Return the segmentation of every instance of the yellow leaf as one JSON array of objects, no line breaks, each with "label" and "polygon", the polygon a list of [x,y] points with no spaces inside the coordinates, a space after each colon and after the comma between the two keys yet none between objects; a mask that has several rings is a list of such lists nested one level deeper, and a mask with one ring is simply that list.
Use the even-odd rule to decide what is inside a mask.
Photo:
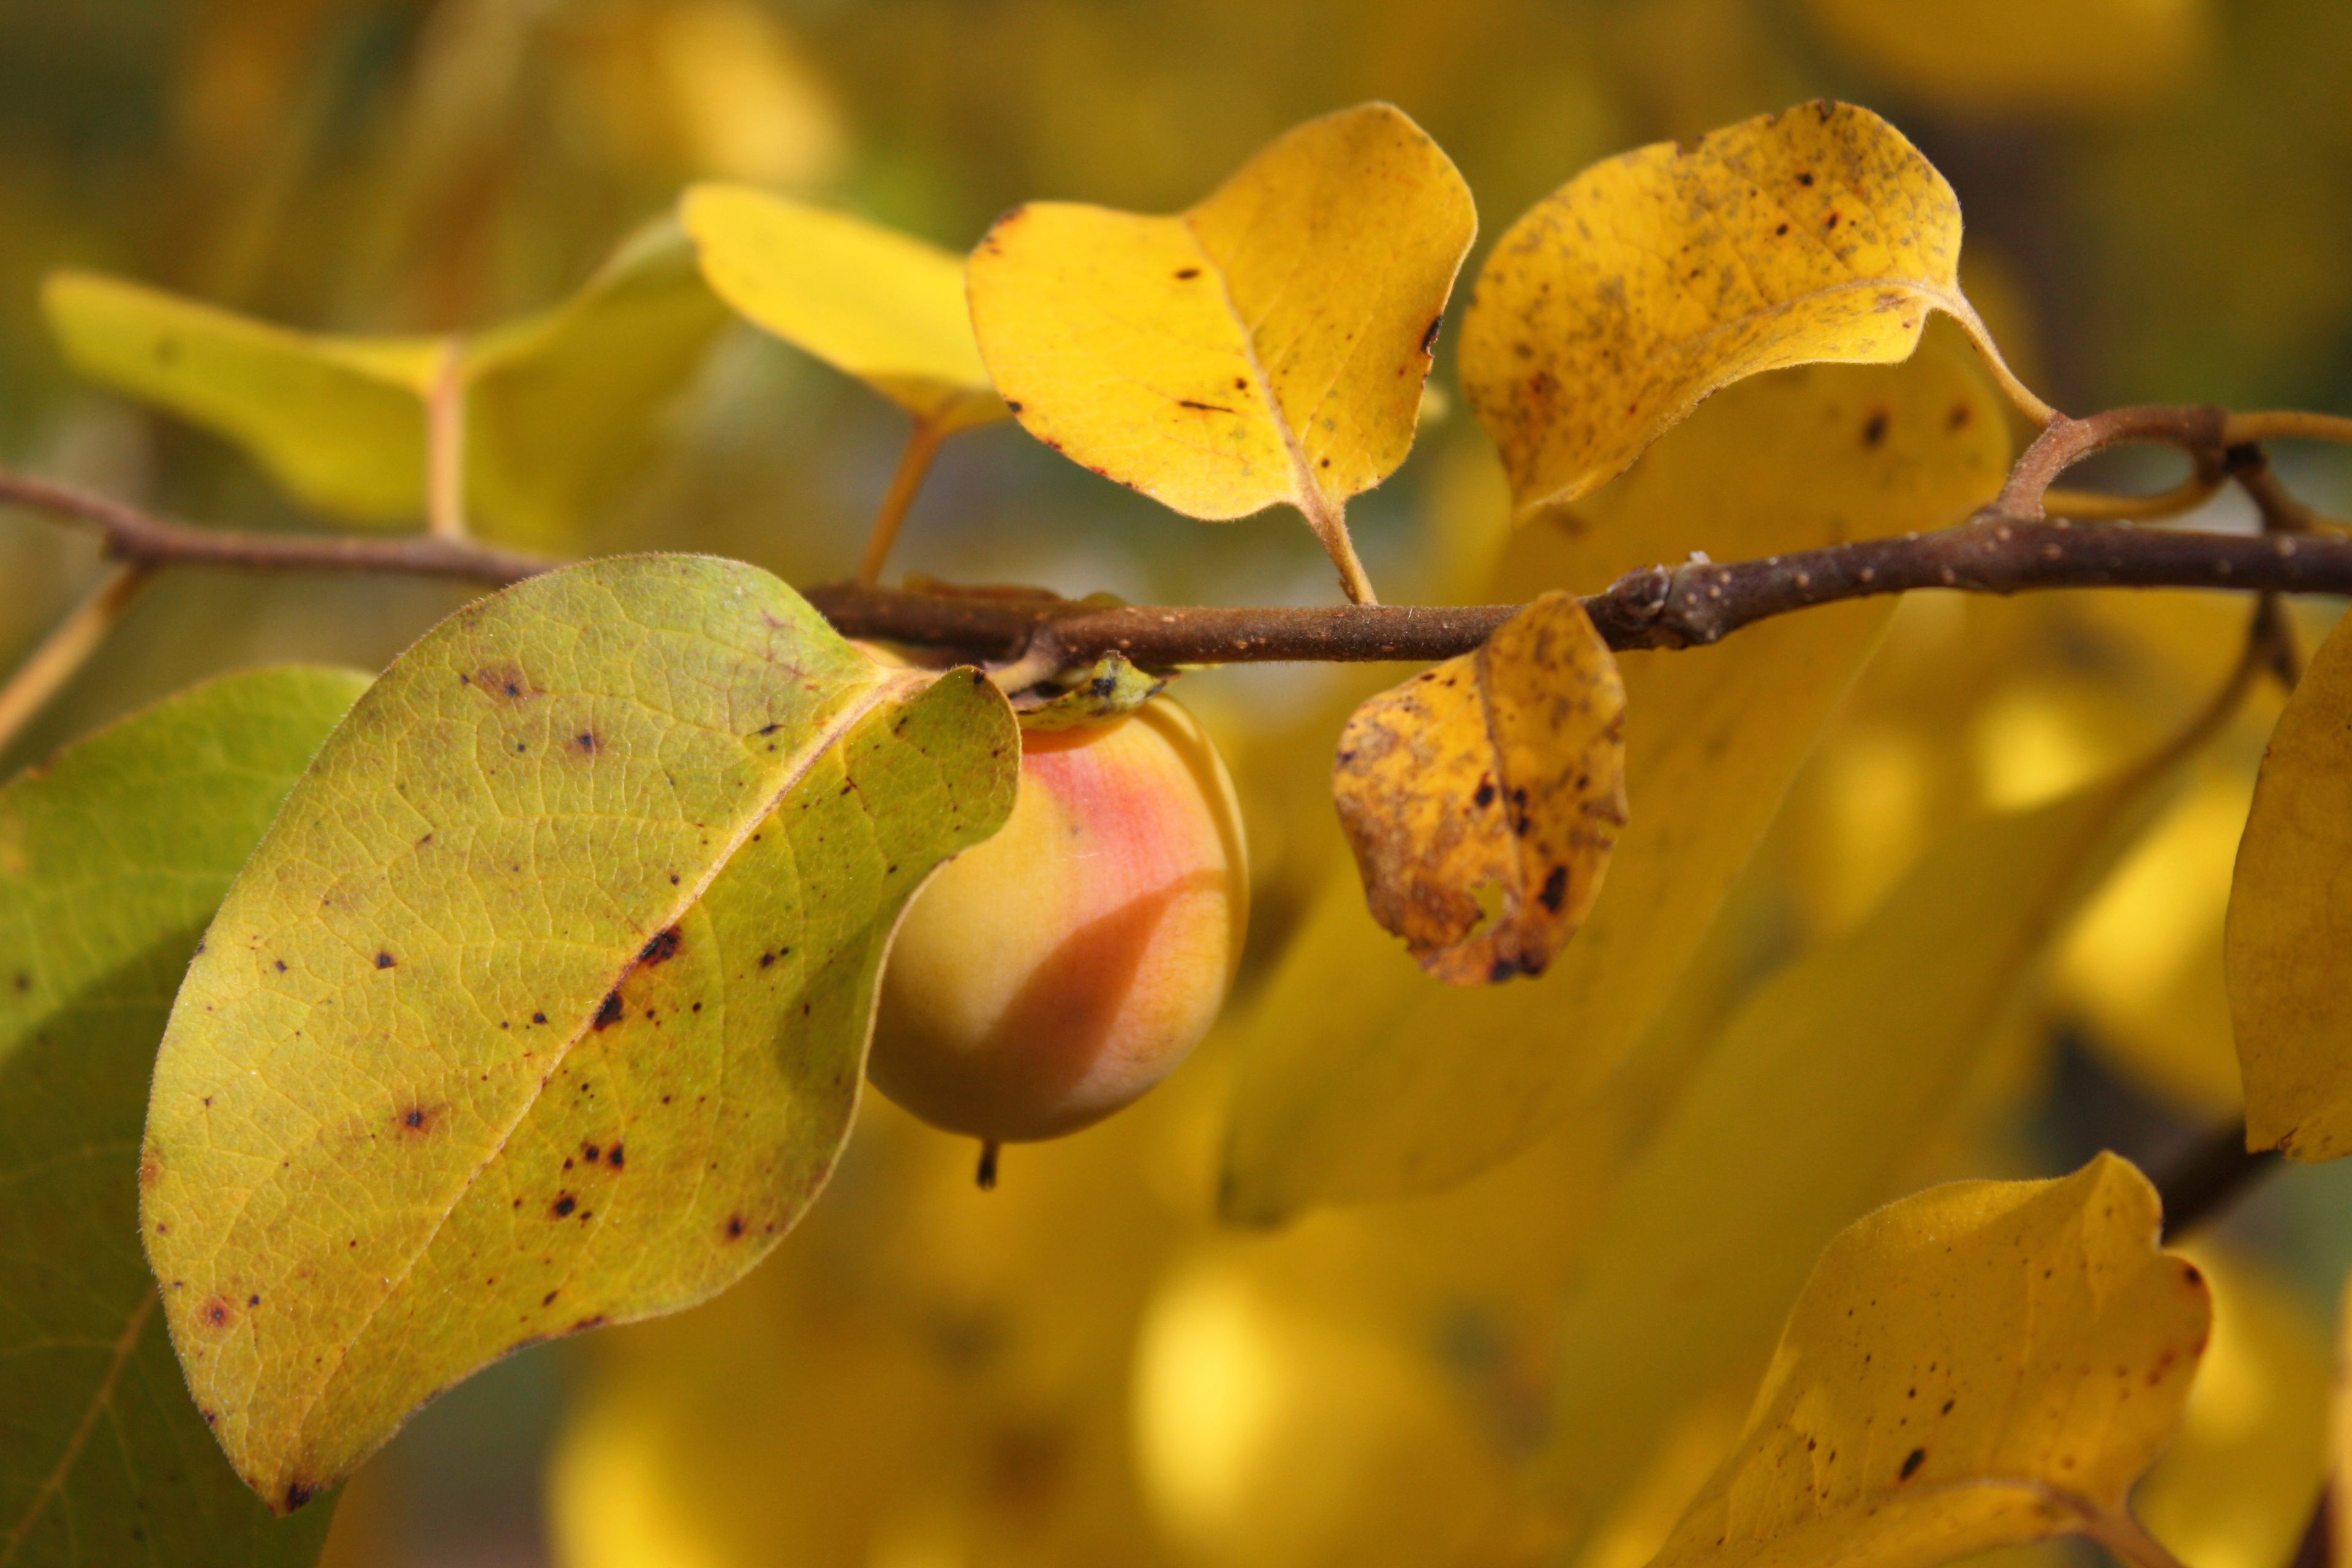
[{"label": "yellow leaf", "polygon": [[1756,372],[1811,362],[1894,363],[1910,355],[1933,309],[1975,323],[1957,280],[1961,215],[1950,185],[1891,125],[1865,110],[1824,100],[1719,130],[1689,147],[1659,142],[1595,164],[1537,205],[1503,236],[1484,265],[1465,320],[1461,353],[1463,382],[1478,416],[1503,452],[1521,516],[1583,496],[1617,474],[1709,394]]},{"label": "yellow leaf", "polygon": [[722,300],[754,323],[840,371],[863,380],[940,434],[1005,416],[973,340],[961,258],[932,245],[843,212],[746,186],[706,183],[689,188],[680,203],[681,218],[698,247],[704,277]]},{"label": "yellow leaf", "polygon": [[2279,1148],[2290,1159],[2320,1162],[2352,1151],[2352,994],[2343,984],[2343,931],[2352,920],[2352,637],[2340,621],[2315,652],[2279,719],[2262,765],[2238,855],[2225,924],[2226,980],[2245,1096],[2249,1148]]},{"label": "yellow leaf", "polygon": [[2173,773],[2169,757],[2031,812],[1981,817],[1937,844],[1856,931],[1778,971],[1734,1013],[1680,1098],[1623,1176],[1564,1308],[1566,1342],[1581,1348],[1556,1387],[1556,1438],[1545,1463],[1559,1488],[1588,1520],[1611,1504],[1666,1433],[1671,1415],[1763,1346],[1779,1304],[1790,1299],[1827,1239],[1895,1188],[1922,1142],[1947,1123],[1982,1055],[2065,920],[2161,803]]},{"label": "yellow leaf", "polygon": [[[1657,1016],[1817,731],[1885,625],[1885,605],[1862,601],[1762,623],[1717,649],[1625,653],[1619,660],[1627,695],[1626,790],[1633,813],[1586,924],[1538,982],[1472,993],[1434,986],[1368,916],[1353,868],[1338,868],[1244,1019],[1223,1194],[1228,1216],[1270,1224],[1313,1204],[1371,1200],[1444,1189],[1525,1149],[1594,1091]],[[1940,342],[1900,367],[1794,370],[1725,392],[1626,480],[1579,508],[1521,530],[1488,592],[1517,599],[1541,588],[1600,589],[1626,570],[1700,551],[1735,560],[1951,521],[1997,491],[2009,460],[2003,413],[1961,351]]]},{"label": "yellow leaf", "polygon": [[1894,86],[1947,110],[1966,116],[2110,113],[2150,103],[2179,86],[2214,46],[2215,18],[2210,0],[1981,0],[1930,5],[1895,6],[1874,0],[1810,0],[1813,19],[1832,44]]},{"label": "yellow leaf", "polygon": [[408,648],[337,728],[230,889],[182,984],[157,1058],[140,1172],[142,1231],[188,1384],[240,1475],[281,1510],[349,1472],[425,1398],[522,1343],[692,1304],[736,1281],[795,1223],[832,1169],[857,1096],[882,960],[901,910],[939,861],[996,831],[1012,805],[1019,747],[1009,705],[976,671],[885,670],[838,637],[798,595],[757,568],[706,557],[619,556],[551,572],[462,609]]},{"label": "yellow leaf", "polygon": [[1333,784],[1340,820],[1354,849],[1374,919],[1401,936],[1425,970],[1452,984],[1480,984],[1542,973],[1590,910],[1626,813],[1622,773],[1624,692],[1613,660],[1574,595],[1548,593],[1496,632],[1477,651],[1444,662],[1359,706],[1341,735]]},{"label": "yellow leaf", "polygon": [[1968,1182],[1932,1189],[1857,1220],[1830,1243],[1795,1303],[1742,1437],[1684,1518],[1653,1568],[1839,1563],[1843,1568],[1925,1568],[1990,1548],[2076,1531],[2127,1549],[2141,1534],[2124,1509],[2127,1492],[2174,1435],[2207,1336],[2211,1309],[2200,1271],[2158,1247],[2156,1191],[2126,1161],[2104,1153],[2069,1177],[2045,1182]]},{"label": "yellow leaf", "polygon": [[2133,1495],[2134,1511],[2176,1557],[2199,1568],[2275,1568],[2293,1560],[2323,1480],[2332,1363],[2326,1329],[2300,1290],[2252,1256],[2201,1241],[2181,1248],[2210,1282],[2215,1303],[2213,1332],[2175,1441]]},{"label": "yellow leaf", "polygon": [[1228,521],[1286,501],[1299,509],[1348,574],[1343,504],[1391,473],[1407,454],[1443,310],[1476,225],[1471,195],[1447,156],[1401,110],[1375,102],[1299,125],[1257,154],[1199,205],[1176,216],[1147,216],[1072,203],[1030,203],[1003,217],[974,250],[970,268],[971,306],[982,355],[1013,414],[1033,435],[1077,461],[1192,517]]},{"label": "yellow leaf", "polygon": [[82,374],[170,409],[246,447],[299,501],[337,515],[370,521],[413,518],[422,506],[425,458],[423,399],[433,384],[441,350],[437,340],[356,338],[297,332],[121,279],[69,269],[51,274],[43,287],[43,308],[68,362]]}]

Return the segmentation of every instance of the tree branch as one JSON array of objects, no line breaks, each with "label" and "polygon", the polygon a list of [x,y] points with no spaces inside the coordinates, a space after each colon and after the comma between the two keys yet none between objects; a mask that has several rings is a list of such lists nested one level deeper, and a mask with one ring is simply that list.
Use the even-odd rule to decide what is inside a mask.
[{"label": "tree branch", "polygon": [[2254,1182],[2284,1163],[2275,1150],[2249,1151],[2242,1119],[2201,1138],[2154,1175],[2161,1201],[2163,1236],[2168,1242],[2208,1223],[2240,1198]]},{"label": "tree branch", "polygon": [[[2085,587],[2184,588],[2352,595],[2352,540],[2304,533],[2232,534],[2042,519],[2043,501],[2056,478],[2084,457],[2117,445],[2155,442],[2188,452],[2202,481],[2250,476],[2269,513],[2280,510],[2258,448],[2227,440],[2249,425],[2269,435],[2315,433],[2282,416],[2231,416],[2209,406],[2150,406],[2053,420],[2020,458],[1998,502],[1967,521],[1947,529],[1734,563],[1693,561],[1636,571],[1582,603],[1612,648],[1676,648],[1709,644],[1761,619],[1843,600],[1934,588],[1992,594]],[[811,587],[806,595],[845,635],[888,639],[1040,667],[1084,666],[1116,652],[1144,667],[1271,661],[1433,661],[1473,650],[1519,606],[1434,607],[1366,604],[1309,608],[1143,607],[1063,600],[1040,590],[889,589],[847,583]],[[134,564],[422,574],[504,586],[559,563],[452,537],[237,533],[175,522],[79,489],[0,470],[0,499],[98,529],[111,557]]]},{"label": "tree branch", "polygon": [[260,570],[386,574],[453,578],[502,586],[542,572],[562,563],[441,535],[406,534],[386,536],[247,532],[201,527],[164,519],[89,491],[0,469],[0,502],[20,505],[58,520],[90,527],[102,535],[108,557],[141,566],[198,565]]},{"label": "tree branch", "polygon": [[1474,649],[1521,607],[1517,605],[1452,607],[1370,605],[1318,607],[1105,606],[1039,595],[969,594],[947,591],[869,588],[840,582],[803,589],[804,596],[845,635],[954,648],[1001,660],[1042,653],[1048,668],[1089,664],[1115,651],[1142,666],[1295,661],[1437,660]]},{"label": "tree branch", "polygon": [[[1722,565],[1703,560],[1636,571],[1582,604],[1612,648],[1676,648],[1710,644],[1761,619],[1843,600],[1936,588],[1990,594],[2087,587],[2190,588],[2352,595],[2352,539],[2232,534],[2019,521],[1989,512],[1954,528]],[[993,658],[1014,658],[1045,646],[1072,666],[1118,652],[1139,665],[1311,660],[1435,660],[1472,650],[1519,606],[1352,605],[1318,608],[1097,607],[1069,601],[820,584],[805,594],[844,634],[960,648]]]}]

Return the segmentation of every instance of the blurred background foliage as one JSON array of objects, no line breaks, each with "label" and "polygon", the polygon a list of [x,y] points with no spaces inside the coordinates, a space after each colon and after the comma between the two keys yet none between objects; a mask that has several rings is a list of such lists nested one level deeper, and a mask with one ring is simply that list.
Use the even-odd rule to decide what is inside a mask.
[{"label": "blurred background foliage", "polygon": [[[2352,408],[2352,7],[2321,0],[0,0],[0,455],[194,519],[263,527],[314,522],[231,446],[76,382],[37,304],[51,268],[94,267],[310,331],[415,334],[476,330],[555,304],[691,179],[740,180],[832,201],[959,250],[1013,202],[1041,195],[1172,210],[1292,122],[1369,97],[1397,101],[1454,155],[1478,197],[1487,237],[1592,159],[1828,93],[1887,113],[1954,182],[1966,209],[1968,285],[2029,381],[2066,409],[2161,400]],[[815,1215],[745,1288],[695,1314],[518,1358],[442,1401],[352,1486],[331,1549],[339,1563],[722,1568],[731,1564],[1235,1564],[1642,1563],[1737,1426],[1751,1374],[1694,1405],[1606,1518],[1570,1518],[1544,1478],[1560,1300],[1633,1133],[1577,1127],[1448,1197],[1312,1217],[1276,1236],[1219,1234],[1209,1218],[1226,1060],[1218,1043],[1140,1110],[1058,1145],[1013,1151],[997,1194],[971,1190],[968,1150],[877,1104]],[[1696,1038],[1780,963],[1855,924],[1936,838],[1974,812],[2043,802],[2146,753],[2200,703],[2237,649],[2243,608],[2185,595],[1912,601],[1824,739],[1677,1001]],[[2101,1145],[2158,1165],[2237,1109],[2219,946],[2231,857],[2274,699],[2262,699],[2220,744],[2065,937],[2044,986],[1987,1048],[1981,1081],[1921,1149],[1911,1180],[2061,1171]],[[721,334],[624,472],[549,508],[538,542],[580,553],[644,548],[719,551],[805,582],[847,574],[906,431],[891,405],[745,328]],[[2316,1488],[2326,1319],[2352,1250],[2352,1181],[2322,1167],[2276,1179],[2202,1247],[2221,1322],[2181,1445],[2143,1494],[2147,1522],[2198,1568],[2273,1568],[2291,1550]],[[1329,574],[1306,530],[1279,518],[1206,528],[1108,486],[1000,423],[950,441],[899,545],[898,569],[1156,601],[1327,602]],[[446,585],[180,574],[163,580],[8,760],[22,763],[110,715],[215,670],[297,656],[378,667],[461,597]],[[1341,849],[1323,786],[1339,713],[1385,672],[1268,668],[1193,677],[1184,693],[1223,737],[1250,812],[1261,910],[1241,1003]],[[1464,597],[1486,578],[1507,513],[1500,477],[1441,354],[1417,455],[1355,511],[1365,558],[1390,599]],[[29,647],[96,575],[87,542],[13,518],[0,522],[0,651]],[[2352,471],[2292,450],[2281,467],[2323,510],[2352,512]],[[2165,462],[2117,458],[2089,477],[2143,489],[2172,482]]]}]

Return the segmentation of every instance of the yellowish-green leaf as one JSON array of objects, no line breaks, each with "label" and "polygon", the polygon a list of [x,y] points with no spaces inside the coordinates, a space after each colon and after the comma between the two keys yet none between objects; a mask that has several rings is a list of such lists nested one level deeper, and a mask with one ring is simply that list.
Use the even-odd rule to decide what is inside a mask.
[{"label": "yellowish-green leaf", "polygon": [[296,1522],[273,1521],[221,1458],[180,1377],[135,1234],[138,1151],[147,1080],[173,995],[206,920],[318,746],[367,682],[355,672],[282,668],[232,676],[169,699],[89,738],[0,790],[0,1561],[22,1568],[171,1563],[199,1568],[298,1568],[317,1559],[328,1510]]},{"label": "yellowish-green leaf", "polygon": [[1745,1431],[1653,1564],[1759,1568],[1833,1563],[1844,1568],[1927,1568],[1983,1550],[2066,1533],[2085,1533],[2129,1551],[2141,1533],[2126,1511],[2126,1495],[2174,1435],[2208,1332],[2211,1307],[2200,1271],[2158,1247],[2159,1204],[2152,1185],[2125,1160],[2104,1153],[2069,1177],[2045,1182],[1966,1182],[1931,1189],[1859,1219],[1829,1244],[1792,1310]]},{"label": "yellowish-green leaf", "polygon": [[687,191],[679,216],[697,246],[704,276],[721,299],[754,323],[841,371],[865,381],[940,434],[1003,417],[1006,414],[974,342],[961,258],[928,243],[832,208],[746,186],[706,183]]},{"label": "yellowish-green leaf", "polygon": [[1793,1296],[1827,1240],[1896,1187],[1920,1144],[1947,1122],[1987,1045],[2023,994],[2064,922],[2167,798],[2178,759],[2170,755],[2033,810],[1980,817],[1931,848],[1857,930],[1780,970],[1735,1012],[1674,1108],[1622,1178],[1566,1304],[1564,1342],[1580,1347],[1555,1389],[1555,1439],[1545,1463],[1558,1490],[1588,1522],[1608,1508],[1665,1436],[1677,1411],[1762,1350],[1780,1305]]},{"label": "yellowish-green leaf", "polygon": [[[1825,717],[1879,636],[1886,607],[1860,601],[1745,629],[1724,648],[1620,655],[1626,694],[1626,792],[1634,810],[1586,924],[1539,981],[1472,994],[1434,986],[1366,913],[1352,868],[1335,868],[1297,938],[1244,1018],[1223,1190],[1229,1216],[1272,1223],[1313,1204],[1378,1199],[1444,1189],[1523,1150],[1594,1091],[1658,1015]],[[1627,570],[1702,551],[1729,561],[1948,522],[1993,495],[2010,456],[2003,411],[1959,348],[1937,338],[1902,366],[1797,370],[1727,390],[1623,482],[1582,506],[1520,531],[1489,592],[1517,599],[1543,587],[1596,591]]]},{"label": "yellowish-green leaf", "polygon": [[788,587],[753,567],[697,557],[647,556],[593,563],[538,578],[459,611],[401,657],[331,739],[226,899],[179,994],[157,1066],[142,1171],[143,1233],[188,1381],[240,1474],[274,1506],[287,1509],[357,1465],[420,1401],[521,1343],[693,1304],[740,1278],[796,1219],[833,1165],[858,1092],[878,967],[899,910],[937,862],[1000,826],[1014,791],[1019,741],[1007,703],[976,671],[886,670],[844,642]]},{"label": "yellowish-green leaf", "polygon": [[2319,1162],[2352,1152],[2352,994],[2343,983],[2343,932],[2352,915],[2352,637],[2340,622],[2316,650],[2278,721],[2262,765],[2238,855],[2225,926],[2225,974],[2245,1098],[2249,1147],[2280,1149],[2291,1159]]},{"label": "yellowish-green leaf", "polygon": [[982,356],[1013,414],[1032,434],[1082,464],[1193,517],[1226,521],[1285,501],[1298,507],[1331,549],[1346,500],[1382,481],[1407,455],[1441,315],[1476,223],[1470,194],[1446,155],[1401,110],[1375,102],[1299,125],[1259,153],[1202,202],[1181,215],[1157,217],[1070,203],[1033,203],[1009,213],[982,240],[969,263],[971,313]]},{"label": "yellowish-green leaf", "polygon": [[1622,775],[1624,692],[1614,660],[1574,595],[1553,591],[1505,624],[1477,651],[1444,662],[1359,706],[1344,730],[1333,777],[1339,818],[1353,847],[1374,920],[1400,936],[1426,971],[1453,984],[1483,984],[1542,973],[1590,910],[1627,812]]},{"label": "yellowish-green leaf", "polygon": [[466,403],[466,490],[467,506],[490,533],[551,548],[576,536],[589,514],[642,465],[659,443],[659,411],[696,374],[729,315],[699,275],[691,244],[675,221],[650,223],[630,236],[572,297],[547,311],[486,331],[466,346],[462,362]]},{"label": "yellowish-green leaf", "polygon": [[2216,8],[2207,0],[2073,0],[2053,6],[2040,0],[1965,0],[1936,5],[1887,5],[1877,0],[1811,0],[1807,9],[1830,42],[1885,82],[1948,112],[1966,117],[2108,114],[2147,106],[2179,87],[2217,44]]},{"label": "yellowish-green leaf", "polygon": [[414,518],[423,505],[425,457],[423,399],[433,384],[441,346],[427,338],[359,338],[294,331],[125,280],[74,269],[53,273],[44,285],[43,307],[68,363],[87,376],[163,407],[241,445],[302,503],[341,517],[377,522]]},{"label": "yellowish-green leaf", "polygon": [[1865,110],[1825,100],[1727,127],[1687,146],[1661,142],[1596,163],[1539,203],[1506,232],[1484,264],[1463,328],[1461,374],[1475,411],[1503,453],[1521,515],[1582,497],[1616,475],[1711,393],[1755,373],[1811,362],[1887,363],[1910,356],[1931,310],[1975,321],[1956,280],[1962,225],[1951,186],[1893,126]]},{"label": "yellowish-green leaf", "polygon": [[[121,279],[67,270],[47,279],[43,305],[68,360],[80,372],[236,441],[302,503],[341,518],[378,523],[416,521],[426,504],[426,401],[442,377],[445,340],[421,337],[359,337],[298,332]],[[489,331],[461,348],[457,373],[465,401],[466,506],[481,532],[542,544],[557,542],[646,456],[655,437],[654,411],[690,376],[727,316],[701,280],[686,238],[673,223],[655,223],[633,235],[572,298],[550,310]]]}]

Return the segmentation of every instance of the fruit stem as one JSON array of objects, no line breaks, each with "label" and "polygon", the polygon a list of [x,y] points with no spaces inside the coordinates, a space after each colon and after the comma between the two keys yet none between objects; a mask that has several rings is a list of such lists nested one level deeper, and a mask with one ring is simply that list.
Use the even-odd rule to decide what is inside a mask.
[{"label": "fruit stem", "polygon": [[997,1184],[1001,1143],[994,1140],[987,1140],[982,1142],[976,1171],[976,1185],[983,1192],[994,1190]]}]

